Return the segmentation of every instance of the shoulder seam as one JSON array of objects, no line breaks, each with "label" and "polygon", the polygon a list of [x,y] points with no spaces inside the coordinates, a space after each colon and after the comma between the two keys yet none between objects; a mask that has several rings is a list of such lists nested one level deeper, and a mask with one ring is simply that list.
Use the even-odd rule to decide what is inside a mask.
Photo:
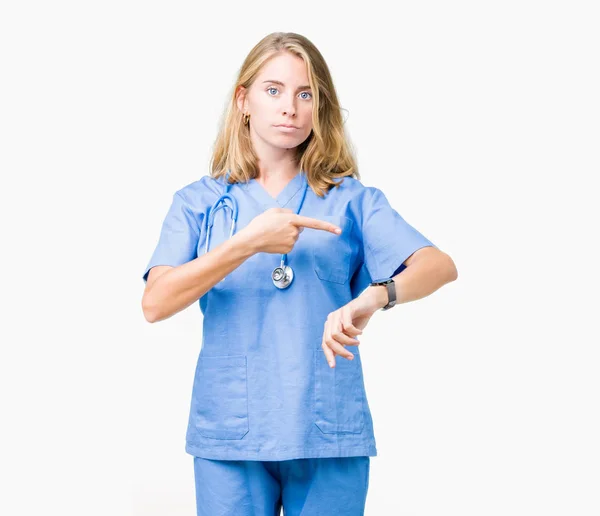
[{"label": "shoulder seam", "polygon": [[197,220],[185,199],[181,194],[180,191],[182,190],[178,190],[174,194],[180,198],[182,202],[184,207],[188,213],[190,217],[194,220],[195,223],[193,227],[198,238],[200,238],[200,230],[199,225]]}]

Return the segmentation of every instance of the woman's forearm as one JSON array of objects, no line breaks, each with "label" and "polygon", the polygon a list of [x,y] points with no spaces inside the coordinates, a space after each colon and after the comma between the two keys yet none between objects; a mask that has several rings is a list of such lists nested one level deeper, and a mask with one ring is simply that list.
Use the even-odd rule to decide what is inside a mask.
[{"label": "woman's forearm", "polygon": [[[434,248],[426,248],[421,257],[411,262],[404,271],[394,276],[393,279],[396,285],[397,304],[405,303],[426,297],[448,283],[454,281],[457,277],[457,270],[453,261],[448,255]],[[367,299],[368,304],[375,311],[386,305],[388,301],[387,290],[385,286],[368,286],[361,295]]]},{"label": "woman's forearm", "polygon": [[155,322],[163,320],[186,308],[199,299],[216,284],[256,252],[253,242],[247,238],[246,233],[242,230],[208,252],[191,261],[176,267],[171,268],[159,276],[151,285],[144,294],[142,301],[142,306],[145,318],[150,322]]}]

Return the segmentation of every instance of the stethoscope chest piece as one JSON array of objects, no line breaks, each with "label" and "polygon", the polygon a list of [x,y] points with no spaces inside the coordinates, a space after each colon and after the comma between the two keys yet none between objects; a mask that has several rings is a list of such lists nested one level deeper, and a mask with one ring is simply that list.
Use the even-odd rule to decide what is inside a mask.
[{"label": "stethoscope chest piece", "polygon": [[284,289],[288,287],[292,283],[294,276],[293,269],[289,266],[284,266],[282,265],[275,268],[272,273],[272,279],[275,286],[280,289]]}]

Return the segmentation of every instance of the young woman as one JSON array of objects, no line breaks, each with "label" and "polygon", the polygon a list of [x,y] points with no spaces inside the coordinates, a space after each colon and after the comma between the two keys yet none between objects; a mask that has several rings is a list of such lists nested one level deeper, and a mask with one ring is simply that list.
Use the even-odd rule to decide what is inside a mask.
[{"label": "young woman", "polygon": [[199,300],[203,317],[203,338],[195,373],[185,451],[194,456],[197,515],[279,515],[283,505],[286,516],[363,515],[368,486],[370,457],[377,455],[371,415],[366,396],[357,339],[375,311],[427,296],[458,276],[452,259],[410,225],[390,205],[380,189],[362,186],[344,131],[341,111],[327,64],[313,43],[296,33],[272,33],[256,44],[242,64],[215,147],[210,176],[205,176],[175,192],[156,247],[143,276],[146,284],[142,305],[148,322],[164,320]]}]

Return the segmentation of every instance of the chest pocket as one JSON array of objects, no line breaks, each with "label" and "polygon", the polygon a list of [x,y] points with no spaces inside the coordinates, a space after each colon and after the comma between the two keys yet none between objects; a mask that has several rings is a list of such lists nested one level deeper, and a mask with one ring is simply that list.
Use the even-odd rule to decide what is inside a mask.
[{"label": "chest pocket", "polygon": [[353,220],[347,217],[339,215],[322,215],[314,218],[316,218],[330,222],[340,227],[342,231],[339,235],[323,230],[314,230],[313,255],[315,273],[321,280],[340,284],[344,284],[349,280],[350,274],[351,262],[353,258],[352,235]]}]

